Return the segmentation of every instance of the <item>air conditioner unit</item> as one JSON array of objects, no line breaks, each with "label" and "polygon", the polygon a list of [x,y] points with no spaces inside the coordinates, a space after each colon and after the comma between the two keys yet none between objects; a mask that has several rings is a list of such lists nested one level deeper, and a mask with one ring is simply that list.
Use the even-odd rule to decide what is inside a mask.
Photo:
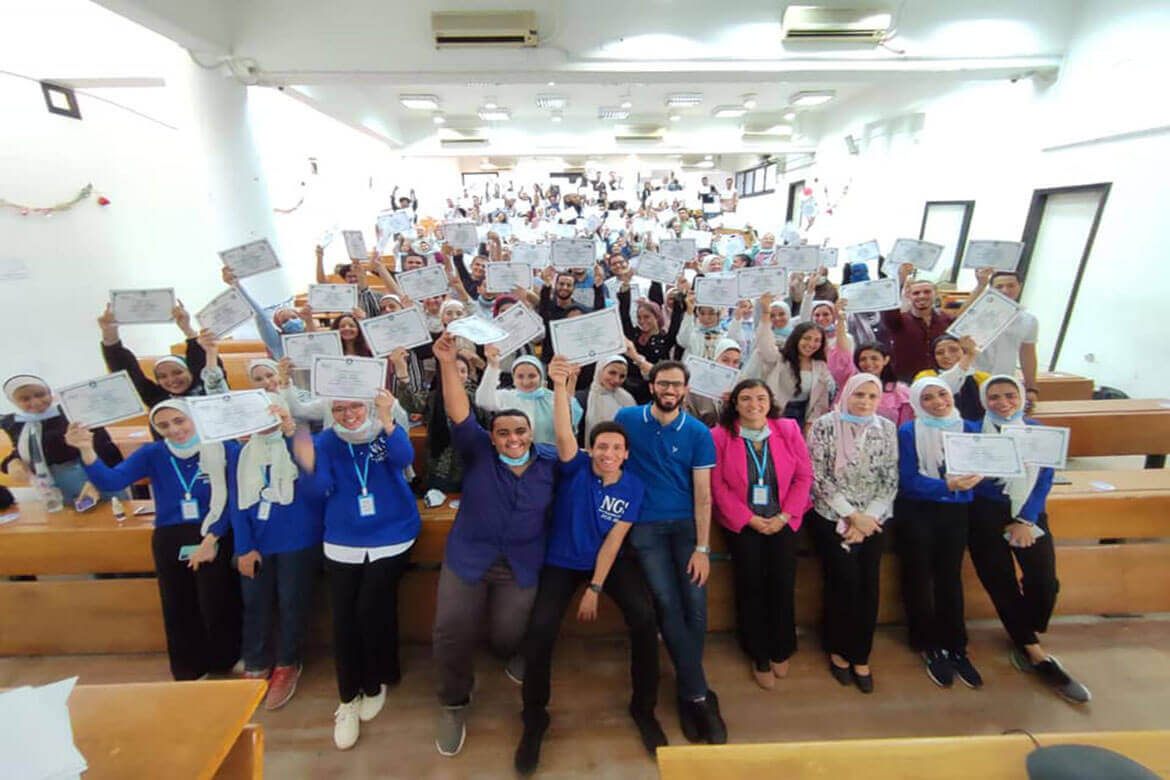
[{"label": "air conditioner unit", "polygon": [[762,132],[744,131],[741,135],[741,142],[749,144],[767,143],[772,144],[789,144],[793,141],[791,133],[783,134],[779,134],[772,132]]},{"label": "air conditioner unit", "polygon": [[483,131],[477,128],[458,128],[444,127],[439,130],[439,139],[441,148],[472,148],[488,144],[488,139],[483,135]]},{"label": "air conditioner unit", "polygon": [[474,47],[536,47],[539,43],[535,11],[486,11],[482,12],[432,12],[431,17],[435,48]]},{"label": "air conditioner unit", "polygon": [[829,42],[838,41],[879,42],[888,34],[893,16],[891,10],[879,8],[839,8],[819,6],[791,5],[785,9],[782,21],[783,38],[786,42],[797,41],[819,41]]},{"label": "air conditioner unit", "polygon": [[660,143],[664,140],[665,128],[661,125],[647,124],[645,125],[620,125],[615,128],[614,142],[621,144],[639,144],[646,145]]}]

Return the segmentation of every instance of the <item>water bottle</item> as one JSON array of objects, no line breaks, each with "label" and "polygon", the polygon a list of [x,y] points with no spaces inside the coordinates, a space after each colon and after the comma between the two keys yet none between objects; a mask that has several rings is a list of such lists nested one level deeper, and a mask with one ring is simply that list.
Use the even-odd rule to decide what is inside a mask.
[{"label": "water bottle", "polygon": [[111,497],[111,508],[115,519],[118,524],[123,523],[126,519],[125,511],[121,502],[117,497]]},{"label": "water bottle", "polygon": [[60,512],[64,505],[62,492],[55,484],[48,473],[38,468],[34,473],[33,480],[38,496],[45,506],[46,511],[50,513]]}]

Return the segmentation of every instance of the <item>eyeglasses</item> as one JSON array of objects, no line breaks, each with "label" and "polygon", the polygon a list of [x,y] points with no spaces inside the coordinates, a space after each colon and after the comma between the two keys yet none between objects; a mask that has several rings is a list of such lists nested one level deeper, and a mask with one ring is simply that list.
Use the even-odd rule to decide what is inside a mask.
[{"label": "eyeglasses", "polygon": [[663,389],[680,389],[686,386],[686,381],[677,381],[655,380],[654,386]]},{"label": "eyeglasses", "polygon": [[333,406],[332,411],[335,414],[342,414],[355,412],[365,407],[365,404],[355,403],[353,404],[339,404]]}]

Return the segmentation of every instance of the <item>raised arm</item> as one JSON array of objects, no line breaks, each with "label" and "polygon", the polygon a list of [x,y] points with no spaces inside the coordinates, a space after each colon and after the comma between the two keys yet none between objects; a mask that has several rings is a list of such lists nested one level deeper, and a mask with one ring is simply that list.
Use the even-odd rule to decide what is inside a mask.
[{"label": "raised arm", "polygon": [[558,456],[562,462],[569,462],[577,456],[579,450],[573,422],[570,400],[580,368],[570,363],[561,356],[555,356],[549,364],[548,373],[553,382],[554,394],[554,423]]},{"label": "raised arm", "polygon": [[316,284],[327,284],[328,278],[323,266],[324,250],[322,246],[319,245],[315,247],[316,267]]},{"label": "raised arm", "polygon": [[156,383],[146,377],[136,357],[120,340],[117,324],[111,308],[108,304],[105,312],[97,319],[102,332],[101,346],[103,358],[110,373],[126,370],[139,396],[148,407],[168,398],[169,394]]},{"label": "raised arm", "polygon": [[259,334],[266,347],[275,360],[279,360],[283,355],[283,350],[280,333],[275,326],[272,319],[240,282],[232,270],[225,265],[221,272],[224,283],[236,289],[250,306],[254,314],[254,321]]},{"label": "raised arm", "polygon": [[476,392],[475,400],[478,407],[488,411],[499,411],[502,407],[498,395],[500,376],[500,361],[498,349],[488,344],[485,348],[485,354],[488,360]]},{"label": "raised arm", "polygon": [[443,402],[449,418],[455,425],[463,422],[470,414],[470,405],[456,366],[456,355],[457,349],[453,335],[445,331],[433,345],[433,352],[439,365]]}]

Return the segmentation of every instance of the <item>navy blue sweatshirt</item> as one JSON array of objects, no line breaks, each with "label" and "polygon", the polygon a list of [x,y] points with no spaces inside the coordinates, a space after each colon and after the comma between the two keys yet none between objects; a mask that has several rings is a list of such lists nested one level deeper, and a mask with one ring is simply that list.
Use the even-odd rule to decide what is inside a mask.
[{"label": "navy blue sweatshirt", "polygon": [[[1018,512],[1018,517],[1037,525],[1048,533],[1047,517],[1045,511],[1047,497],[1053,484],[1054,472],[1052,468],[1044,467],[1039,470],[1036,482],[1028,498]],[[974,488],[974,494],[980,498],[1007,504],[1011,501],[1004,491],[1002,482],[995,479],[985,479]],[[1028,425],[1041,425],[1037,421],[1025,418],[1024,423]],[[982,431],[982,424],[977,422],[978,430]]]},{"label": "navy blue sweatshirt", "polygon": [[[973,500],[974,490],[956,491],[948,489],[945,479],[926,477],[919,472],[919,464],[915,441],[914,420],[909,420],[898,427],[899,463],[899,485],[897,497],[903,499],[949,503],[968,503]],[[979,432],[981,428],[979,423],[963,420],[963,433]]]}]

